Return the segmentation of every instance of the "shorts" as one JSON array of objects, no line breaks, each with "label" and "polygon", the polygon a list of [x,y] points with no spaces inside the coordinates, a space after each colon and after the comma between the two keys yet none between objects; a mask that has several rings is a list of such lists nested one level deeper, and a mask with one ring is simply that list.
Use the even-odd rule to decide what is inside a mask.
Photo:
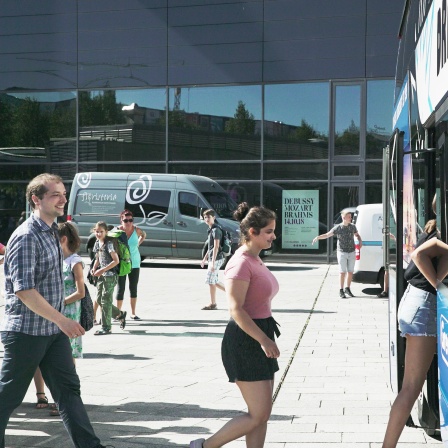
[{"label": "shorts", "polygon": [[407,335],[414,336],[437,336],[437,297],[433,294],[417,288],[409,284],[400,302],[398,310],[398,322],[402,338]]},{"label": "shorts", "polygon": [[216,284],[219,282],[218,275],[219,270],[222,266],[224,264],[225,258],[221,258],[221,259],[215,261],[215,265],[214,266],[215,270],[213,272],[209,269],[208,269],[205,283],[208,284]]},{"label": "shorts", "polygon": [[[275,372],[279,370],[278,360],[274,358],[268,358],[258,342],[242,330],[232,318],[226,328],[222,342],[221,348],[221,352],[223,364],[230,382],[243,381],[256,381],[273,380]],[[277,322],[271,317],[263,319],[253,319],[256,325],[272,340],[280,335]]]},{"label": "shorts", "polygon": [[346,272],[353,273],[354,269],[356,257],[356,253],[354,252],[347,252],[337,251],[337,258],[341,273],[348,273]]}]

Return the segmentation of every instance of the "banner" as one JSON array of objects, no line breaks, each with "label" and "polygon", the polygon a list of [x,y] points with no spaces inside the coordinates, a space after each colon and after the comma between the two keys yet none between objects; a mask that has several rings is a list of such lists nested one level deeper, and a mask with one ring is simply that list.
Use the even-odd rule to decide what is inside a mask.
[{"label": "banner", "polygon": [[315,190],[282,190],[282,249],[318,249],[318,245],[312,245],[313,238],[318,235],[319,227],[319,191]]}]

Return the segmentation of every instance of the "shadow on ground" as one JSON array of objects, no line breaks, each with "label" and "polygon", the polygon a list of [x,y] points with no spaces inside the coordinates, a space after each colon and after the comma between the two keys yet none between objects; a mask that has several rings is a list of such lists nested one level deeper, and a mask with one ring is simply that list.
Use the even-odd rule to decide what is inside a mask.
[{"label": "shadow on ground", "polygon": [[[233,410],[204,408],[196,405],[187,404],[156,402],[132,402],[113,406],[105,406],[85,405],[96,433],[103,445],[112,446],[116,448],[126,448],[155,446],[166,447],[186,447],[190,440],[201,434],[206,437],[210,434],[208,429],[200,425],[202,419],[225,419],[235,417],[241,413]],[[47,448],[68,448],[72,446],[60,417],[50,417],[47,409],[35,409],[35,403],[24,403],[13,412],[7,429],[6,446],[13,448],[28,448],[32,447]],[[184,434],[182,443],[174,443],[163,433],[176,434]],[[272,414],[272,420],[290,420],[291,416]]]}]

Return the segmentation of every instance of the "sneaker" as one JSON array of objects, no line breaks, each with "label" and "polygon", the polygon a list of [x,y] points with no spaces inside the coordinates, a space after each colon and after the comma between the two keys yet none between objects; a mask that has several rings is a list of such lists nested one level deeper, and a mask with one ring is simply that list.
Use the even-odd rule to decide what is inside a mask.
[{"label": "sneaker", "polygon": [[346,298],[346,296],[343,289],[340,289],[340,294],[339,292],[340,298]]},{"label": "sneaker", "polygon": [[120,322],[120,328],[124,330],[124,329],[126,325],[126,317],[127,313],[126,311],[122,311],[120,315],[119,314],[118,319]]},{"label": "sneaker", "polygon": [[205,439],[203,438],[199,439],[196,440],[192,441],[191,440],[189,447],[192,448],[203,448],[203,442],[205,442]]},{"label": "sneaker", "polygon": [[351,291],[349,287],[346,287],[344,293],[345,291],[345,295],[349,297],[355,297]]},{"label": "sneaker", "polygon": [[130,319],[138,321],[142,320],[141,319],[139,316],[135,315],[134,316],[130,316]]}]

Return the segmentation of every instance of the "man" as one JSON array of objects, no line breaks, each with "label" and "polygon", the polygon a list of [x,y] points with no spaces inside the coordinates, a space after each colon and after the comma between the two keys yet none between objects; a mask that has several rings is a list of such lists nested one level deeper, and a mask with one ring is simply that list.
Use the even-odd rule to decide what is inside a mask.
[{"label": "man", "polygon": [[205,223],[209,226],[208,235],[208,247],[205,255],[201,263],[202,269],[207,261],[208,263],[208,268],[207,272],[206,283],[209,284],[210,296],[210,304],[203,307],[202,310],[217,310],[216,297],[216,289],[218,288],[225,292],[225,288],[223,284],[219,282],[218,274],[219,270],[224,263],[225,258],[220,248],[222,233],[222,229],[215,224],[215,213],[213,209],[208,209],[203,212],[203,216]]},{"label": "man", "polygon": [[[350,212],[343,210],[341,213],[342,223],[335,226],[328,232],[318,236],[313,239],[312,244],[321,239],[326,239],[336,234],[338,240],[337,245],[337,257],[340,269],[340,298],[354,297],[350,289],[352,280],[356,256],[355,249],[354,236],[358,239],[360,250],[362,246],[362,240],[355,225],[351,223],[352,217]],[[344,288],[344,284],[346,284],[345,290]]]},{"label": "man", "polygon": [[44,380],[57,404],[65,426],[74,445],[80,448],[103,448],[93,430],[80,396],[80,382],[73,363],[69,339],[84,334],[84,330],[79,323],[64,316],[61,312],[63,307],[64,289],[62,274],[63,253],[59,241],[55,219],[64,214],[64,207],[67,201],[65,188],[60,177],[52,174],[41,174],[33,179],[27,187],[26,196],[33,211],[32,215],[14,231],[7,245],[4,267],[5,273],[5,316],[0,326],[1,338],[4,348],[4,356],[0,374],[0,448],[5,448],[5,432],[11,413],[22,402],[37,367],[40,367]]}]

